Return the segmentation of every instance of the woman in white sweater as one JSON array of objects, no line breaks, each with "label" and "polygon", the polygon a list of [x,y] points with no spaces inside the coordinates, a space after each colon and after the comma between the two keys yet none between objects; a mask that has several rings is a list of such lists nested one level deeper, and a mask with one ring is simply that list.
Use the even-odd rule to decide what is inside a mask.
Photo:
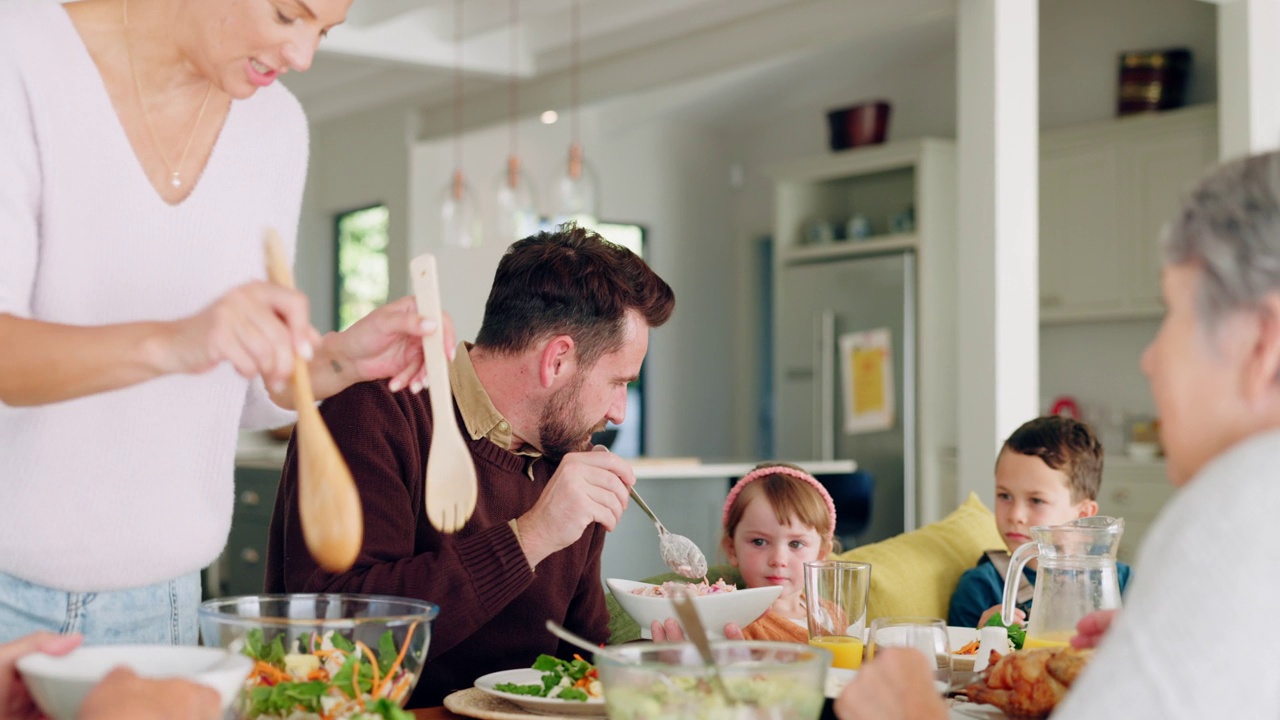
[{"label": "woman in white sweater", "polygon": [[343,20],[351,0],[87,0],[64,5],[52,0],[9,0],[0,4],[0,312],[0,643],[39,629],[84,633],[88,642],[195,642],[200,569],[217,557],[226,541],[232,514],[236,429],[276,427],[292,420],[287,382],[295,353],[309,359],[316,395],[322,399],[364,379],[391,378],[393,388],[422,387],[421,336],[427,331],[410,298],[388,304],[345,332],[319,336],[311,325],[305,296],[264,282],[263,239],[267,228],[278,228],[292,257],[308,158],[308,128],[299,104],[275,79],[284,72],[306,70],[325,31]]},{"label": "woman in white sweater", "polygon": [[[1280,152],[1225,163],[1192,191],[1164,238],[1163,293],[1167,311],[1159,332],[1141,358],[1159,413],[1170,481],[1180,489],[1145,539],[1138,556],[1138,573],[1119,613],[1095,613],[1081,622],[1072,644],[1099,649],[1053,714],[1054,720],[1194,720],[1216,718],[1272,720],[1280,716],[1280,577],[1273,571],[1280,546],[1275,524],[1280,515]],[[836,714],[845,720],[942,720],[948,713],[932,688],[932,674],[921,655],[907,651],[878,653],[837,701]]]}]

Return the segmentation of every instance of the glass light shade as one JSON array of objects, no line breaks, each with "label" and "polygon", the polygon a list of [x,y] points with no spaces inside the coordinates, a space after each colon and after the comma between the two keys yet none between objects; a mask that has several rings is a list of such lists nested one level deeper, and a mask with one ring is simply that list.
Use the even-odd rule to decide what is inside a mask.
[{"label": "glass light shade", "polygon": [[593,221],[598,218],[599,206],[599,180],[593,168],[583,157],[581,146],[575,143],[570,148],[569,157],[563,172],[555,181],[553,192],[553,213],[557,223],[572,219]]},{"label": "glass light shade", "polygon": [[462,170],[456,170],[451,181],[443,191],[440,207],[440,215],[442,223],[442,241],[445,246],[465,249],[478,246],[482,238],[482,231],[480,225],[480,213],[477,208],[474,193],[467,184]]},{"label": "glass light shade", "polygon": [[519,158],[513,155],[508,160],[507,167],[495,180],[495,236],[505,242],[513,242],[536,233],[539,227],[539,216],[536,200],[536,194],[531,182],[522,168]]}]

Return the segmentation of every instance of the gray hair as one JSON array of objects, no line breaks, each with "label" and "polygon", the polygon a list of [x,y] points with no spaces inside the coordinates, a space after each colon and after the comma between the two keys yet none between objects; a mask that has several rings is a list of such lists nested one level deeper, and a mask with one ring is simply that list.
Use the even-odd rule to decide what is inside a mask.
[{"label": "gray hair", "polygon": [[1235,160],[1221,165],[1198,183],[1185,199],[1176,217],[1167,229],[1163,239],[1164,260],[1167,265],[1193,264],[1201,269],[1199,308],[1204,328],[1211,332],[1222,318],[1233,311],[1257,306],[1267,293],[1280,291],[1280,153],[1272,152]]}]

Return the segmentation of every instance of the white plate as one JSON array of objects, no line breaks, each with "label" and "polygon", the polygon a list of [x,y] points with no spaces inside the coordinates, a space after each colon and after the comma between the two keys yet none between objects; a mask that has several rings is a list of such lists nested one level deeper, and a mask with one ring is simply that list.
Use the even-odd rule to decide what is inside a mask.
[{"label": "white plate", "polygon": [[825,681],[824,690],[825,697],[829,699],[834,699],[839,696],[843,689],[857,676],[857,671],[850,669],[833,667],[828,669]]},{"label": "white plate", "polygon": [[517,705],[530,712],[549,715],[602,717],[606,714],[604,698],[592,698],[585,701],[575,701],[515,694],[495,690],[496,685],[505,683],[541,685],[541,678],[545,672],[529,668],[523,668],[492,673],[482,676],[475,681],[475,687],[485,692]]},{"label": "white plate", "polygon": [[958,703],[951,707],[949,713],[952,718],[960,718],[976,720],[1010,720],[1004,712],[992,705],[967,703]]},{"label": "white plate", "polygon": [[65,655],[56,656],[37,653],[18,659],[17,667],[36,704],[53,720],[74,720],[81,704],[92,687],[111,670],[125,665],[144,678],[181,678],[208,685],[219,692],[224,711],[234,702],[254,662],[246,656],[219,648],[192,646],[152,645],[115,645],[78,648]]},{"label": "white plate", "polygon": [[[742,589],[730,592],[691,598],[709,637],[713,639],[723,638],[723,628],[728,623],[733,623],[742,628],[754,621],[764,614],[781,593],[782,586]],[[656,620],[660,622],[676,616],[669,598],[644,596],[633,594],[634,589],[656,587],[652,584],[612,578],[605,580],[619,604],[639,625],[642,638],[651,639],[650,624]]]}]

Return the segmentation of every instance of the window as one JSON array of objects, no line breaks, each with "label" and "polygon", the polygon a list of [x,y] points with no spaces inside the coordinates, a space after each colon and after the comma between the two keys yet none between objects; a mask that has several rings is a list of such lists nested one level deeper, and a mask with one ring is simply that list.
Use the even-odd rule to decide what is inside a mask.
[{"label": "window", "polygon": [[336,294],[335,323],[339,331],[344,330],[373,310],[387,302],[389,291],[389,270],[387,257],[389,212],[384,204],[338,214],[336,221]]}]

